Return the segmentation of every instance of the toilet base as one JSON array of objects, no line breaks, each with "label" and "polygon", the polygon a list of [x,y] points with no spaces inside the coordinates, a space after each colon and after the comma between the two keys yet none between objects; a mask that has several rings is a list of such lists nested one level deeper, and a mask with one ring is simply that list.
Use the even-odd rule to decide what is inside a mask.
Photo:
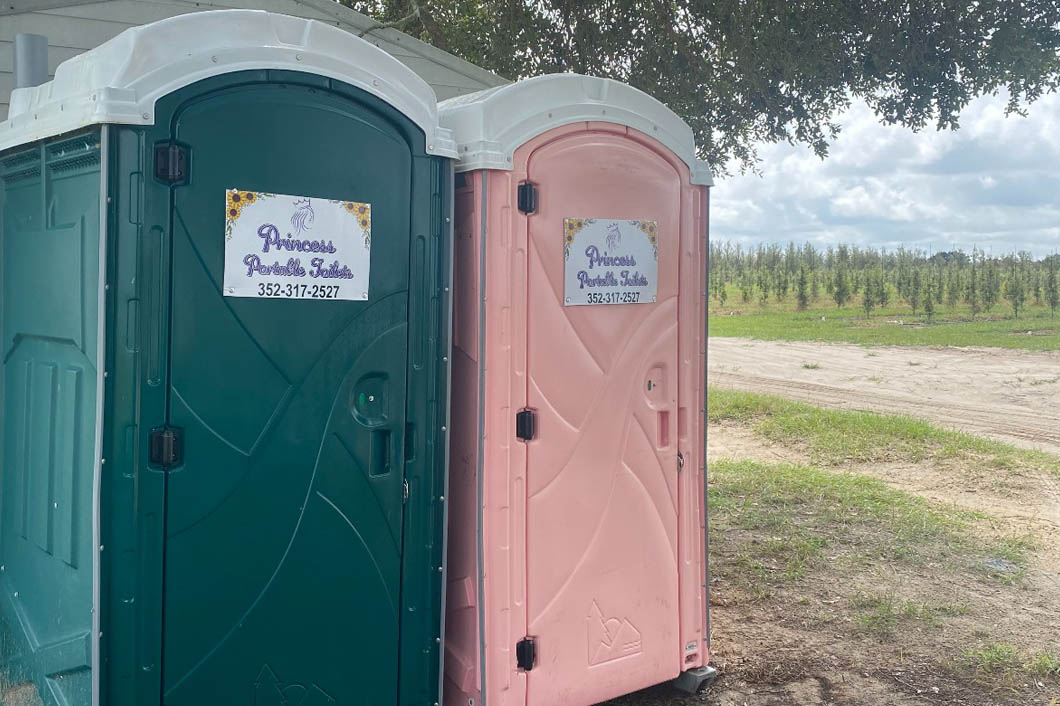
[{"label": "toilet base", "polygon": [[717,677],[717,671],[714,667],[708,666],[703,666],[683,672],[672,682],[673,686],[679,690],[689,694],[695,694],[705,685],[709,685]]}]

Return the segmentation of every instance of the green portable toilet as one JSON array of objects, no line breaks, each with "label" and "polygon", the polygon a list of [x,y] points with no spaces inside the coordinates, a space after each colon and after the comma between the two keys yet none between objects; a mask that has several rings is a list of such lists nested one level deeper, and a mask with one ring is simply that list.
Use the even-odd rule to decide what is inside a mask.
[{"label": "green portable toilet", "polygon": [[439,699],[447,410],[452,140],[437,123],[433,90],[410,70],[366,41],[325,24],[260,11],[192,13],[134,29],[59,66],[53,82],[15,91],[9,119],[0,125],[2,416],[0,483],[0,691],[49,706],[225,706],[434,705]]}]

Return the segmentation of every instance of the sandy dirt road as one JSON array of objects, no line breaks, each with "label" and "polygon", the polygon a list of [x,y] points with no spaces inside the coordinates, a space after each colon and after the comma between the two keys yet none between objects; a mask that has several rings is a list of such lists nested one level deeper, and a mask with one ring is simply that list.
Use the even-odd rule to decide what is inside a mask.
[{"label": "sandy dirt road", "polygon": [[719,387],[774,394],[827,407],[905,414],[926,419],[949,427],[1031,448],[1060,453],[1060,353],[984,348],[940,348],[866,347],[850,344],[750,340],[735,338],[710,338],[708,342],[708,382]]}]

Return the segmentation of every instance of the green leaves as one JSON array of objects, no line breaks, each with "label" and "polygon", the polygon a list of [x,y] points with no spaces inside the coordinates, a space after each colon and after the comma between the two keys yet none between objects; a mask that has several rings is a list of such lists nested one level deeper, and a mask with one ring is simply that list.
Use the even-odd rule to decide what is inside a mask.
[{"label": "green leaves", "polygon": [[960,111],[977,95],[1006,91],[1009,111],[1018,112],[1060,83],[1060,5],[1054,0],[937,0],[910,3],[904,0],[452,0],[342,0],[345,4],[511,79],[558,71],[572,71],[624,80],[664,101],[693,127],[702,153],[719,172],[756,167],[755,143],[789,141],[807,144],[823,157],[838,129],[832,118],[856,96],[865,99],[882,121],[919,129],[934,125],[942,129],[958,128]]}]

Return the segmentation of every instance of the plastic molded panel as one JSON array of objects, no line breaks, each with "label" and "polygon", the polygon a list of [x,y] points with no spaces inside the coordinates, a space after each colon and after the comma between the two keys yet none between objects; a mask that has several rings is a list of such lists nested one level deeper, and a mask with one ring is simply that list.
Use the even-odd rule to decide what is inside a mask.
[{"label": "plastic molded panel", "polygon": [[57,68],[54,79],[36,87],[13,90],[9,119],[0,123],[0,149],[99,123],[155,125],[156,101],[190,84],[214,76],[250,69],[266,69],[308,72],[345,82],[392,105],[426,134],[426,152],[443,156],[456,156],[449,131],[438,126],[435,92],[408,67],[365,39],[323,22],[261,11],[241,9],[186,13],[141,26],[132,27],[104,43],[64,62]]},{"label": "plastic molded panel", "polygon": [[[126,127],[117,133],[115,181],[120,185],[112,217],[117,241],[113,413],[106,440],[116,466],[107,478],[105,518],[114,550],[107,565],[108,674],[103,694],[108,706],[139,706],[159,698],[168,706],[222,702],[228,705],[366,703],[421,705],[438,699],[448,336],[448,163],[425,154],[423,132],[387,104],[341,83],[306,74],[259,71],[220,76],[189,86],[159,102],[160,125],[148,132]],[[228,298],[220,296],[224,233],[224,190],[229,187],[367,201],[373,208],[371,284],[369,302]],[[171,189],[139,171],[151,167],[154,144],[174,138],[189,147],[190,183]],[[146,464],[146,433],[163,422],[184,429],[184,462],[165,473]],[[377,399],[370,420],[357,405],[359,392],[370,389]],[[382,453],[389,462],[371,465]]]},{"label": "plastic molded panel", "polygon": [[[586,705],[667,679],[709,661],[705,584],[706,568],[703,434],[705,319],[706,189],[690,184],[686,165],[653,139],[635,130],[608,123],[583,123],[550,130],[516,150],[513,170],[466,172],[456,226],[474,246],[458,247],[456,307],[454,338],[468,346],[454,353],[453,387],[467,390],[464,403],[453,408],[458,419],[472,419],[472,393],[482,376],[482,423],[474,430],[457,426],[452,457],[454,487],[478,491],[482,527],[470,510],[450,517],[450,565],[466,567],[449,584],[448,623],[461,637],[447,646],[445,706],[464,706],[470,697],[489,706]],[[561,263],[563,217],[655,218],[672,238],[660,252],[660,301],[653,305],[562,307],[556,265]],[[514,439],[514,414],[527,405],[538,407],[538,437],[528,444]],[[515,209],[517,184],[529,178],[539,186],[539,211],[527,217]],[[538,663],[530,673],[515,668],[515,643],[528,634],[537,640]],[[641,634],[641,648],[621,654],[631,627]],[[476,550],[481,556],[481,590],[471,576]],[[647,391],[646,377],[662,375],[665,386]],[[481,266],[482,292],[467,286]],[[660,444],[659,419],[666,419],[668,444]],[[590,444],[609,461],[603,464],[588,454]],[[585,318],[607,322],[620,330],[613,333]],[[684,458],[683,470],[677,471],[677,452]],[[465,330],[480,320],[478,332]]]},{"label": "plastic molded panel", "polygon": [[[195,166],[191,185],[174,189],[169,424],[184,429],[185,463],[168,474],[167,493],[164,635],[164,704],[199,704],[210,699],[238,705],[253,685],[257,701],[266,701],[296,683],[323,703],[394,698],[397,690],[408,301],[408,267],[382,263],[409,263],[410,238],[393,235],[409,232],[412,154],[403,137],[380,118],[352,111],[344,98],[293,87],[263,85],[217,92],[180,107],[173,116],[174,138],[189,146]],[[225,298],[219,289],[224,258],[222,194],[230,187],[372,203],[374,219],[372,294],[369,303]],[[387,423],[370,427],[354,416],[357,387],[370,377],[387,379]],[[391,472],[370,476],[371,443],[376,432],[390,448]],[[292,125],[315,125],[314,131],[288,131]],[[348,679],[350,665],[357,665],[357,679]]]},{"label": "plastic molded panel", "polygon": [[480,284],[482,263],[477,245],[481,244],[481,212],[476,190],[465,182],[472,177],[481,182],[481,173],[463,177],[466,185],[456,188],[454,211],[454,306],[453,379],[459,383],[452,390],[452,416],[457,422],[450,439],[449,530],[446,601],[445,676],[444,692],[446,704],[464,706],[473,698],[477,704],[481,701],[480,628],[478,530],[480,515],[478,470],[482,388],[479,377],[481,293]]},{"label": "plastic molded panel", "polygon": [[0,679],[6,685],[32,682],[46,706],[90,704],[94,550],[92,533],[97,370],[100,191],[100,148],[98,131],[40,145],[0,158],[0,176],[3,185],[2,274],[3,435],[0,524]]},{"label": "plastic molded panel", "polygon": [[709,165],[698,159],[692,129],[667,106],[646,93],[619,81],[570,73],[556,73],[543,75],[449,99],[439,104],[439,115],[443,126],[451,130],[458,145],[457,170],[462,171],[486,169],[512,170],[514,151],[529,141],[558,127],[586,121],[603,121],[640,130],[656,139],[687,164],[692,184],[709,185],[713,183]]},{"label": "plastic molded panel", "polygon": [[[537,435],[527,448],[527,632],[538,640],[539,664],[528,676],[528,705],[594,703],[675,677],[679,671],[677,444],[671,429],[677,418],[678,282],[682,195],[680,174],[670,162],[649,147],[628,139],[621,128],[620,135],[602,131],[567,135],[535,149],[529,158],[527,177],[538,186],[540,209],[528,218],[527,405],[537,411]],[[564,217],[651,220],[658,222],[658,301],[632,305],[563,306]]]}]

